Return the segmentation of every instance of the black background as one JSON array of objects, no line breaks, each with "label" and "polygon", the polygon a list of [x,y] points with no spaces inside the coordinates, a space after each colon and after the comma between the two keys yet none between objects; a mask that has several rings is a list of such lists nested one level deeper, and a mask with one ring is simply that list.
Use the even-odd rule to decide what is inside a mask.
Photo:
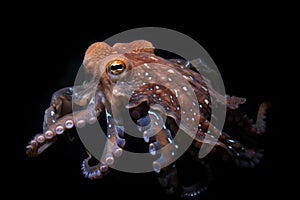
[{"label": "black background", "polygon": [[[37,133],[41,132],[44,111],[48,106],[52,93],[61,88],[71,85],[78,68],[89,45],[95,42],[104,40],[109,37],[122,31],[134,28],[151,26],[168,28],[179,31],[196,40],[210,55],[216,64],[221,74],[228,94],[247,97],[249,115],[255,116],[256,109],[261,102],[267,100],[275,104],[272,93],[274,69],[272,63],[273,56],[269,55],[274,40],[269,36],[273,31],[273,19],[269,17],[261,17],[263,11],[257,10],[257,14],[242,11],[232,14],[232,17],[217,17],[213,19],[210,14],[205,17],[200,14],[190,16],[186,15],[184,21],[167,15],[165,20],[153,20],[138,22],[133,18],[113,20],[107,15],[99,14],[99,20],[95,20],[98,16],[93,16],[95,21],[90,21],[88,16],[83,17],[79,13],[62,18],[57,16],[55,12],[50,12],[49,16],[41,11],[29,16],[24,16],[12,25],[14,29],[13,50],[17,56],[13,56],[16,61],[21,61],[14,75],[20,83],[17,90],[22,97],[22,104],[18,104],[17,110],[24,124],[14,124],[16,130],[22,129],[16,132],[16,147],[10,156],[13,160],[13,168],[8,182],[9,188],[14,188],[15,193],[30,197],[74,197],[81,196],[102,198],[107,195],[114,198],[125,197],[141,199],[147,197],[161,199],[166,198],[163,191],[158,183],[154,173],[140,174],[130,174],[113,171],[103,179],[92,181],[84,178],[80,169],[81,162],[85,157],[84,148],[78,140],[70,144],[63,138],[37,158],[30,158],[25,155],[25,148],[29,140]],[[274,177],[270,170],[274,165],[273,161],[275,154],[274,134],[272,130],[272,116],[269,117],[267,132],[265,136],[265,148],[266,153],[261,165],[254,169],[224,169],[216,179],[206,194],[201,196],[202,199],[213,199],[219,197],[232,199],[264,197],[271,192],[266,186],[272,185]]]}]

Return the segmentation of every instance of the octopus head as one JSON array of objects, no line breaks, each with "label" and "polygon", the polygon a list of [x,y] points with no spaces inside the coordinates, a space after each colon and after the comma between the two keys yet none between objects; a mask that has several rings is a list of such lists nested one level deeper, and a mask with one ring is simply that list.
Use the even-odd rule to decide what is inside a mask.
[{"label": "octopus head", "polygon": [[119,83],[118,82],[126,76],[131,69],[144,63],[148,61],[144,60],[150,56],[148,55],[154,55],[154,48],[150,42],[143,40],[138,40],[128,43],[117,43],[111,46],[104,42],[98,42],[91,45],[86,51],[83,63],[85,71],[89,74],[92,75],[93,79],[99,81],[103,92],[105,95],[107,91],[113,92],[113,88],[118,84],[119,89],[114,90],[118,93],[117,91],[123,91],[122,96],[126,96],[126,92],[128,89],[128,84],[126,87],[125,81]]}]

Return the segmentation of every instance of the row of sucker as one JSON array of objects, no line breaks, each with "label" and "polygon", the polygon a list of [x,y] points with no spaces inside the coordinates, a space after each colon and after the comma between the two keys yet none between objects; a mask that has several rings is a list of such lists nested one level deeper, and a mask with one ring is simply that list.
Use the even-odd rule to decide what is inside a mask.
[{"label": "row of sucker", "polygon": [[[74,112],[76,113],[66,115],[56,120],[56,122],[51,124],[46,127],[45,128],[43,133],[39,134],[36,135],[29,143],[26,148],[26,154],[30,156],[36,156],[43,152],[49,145],[51,145],[53,140],[59,135],[63,134],[65,131],[74,127],[74,124],[77,128],[81,128],[84,127],[87,123],[92,124],[96,122],[100,112],[97,110],[81,110],[83,111]],[[52,112],[49,113],[52,114]]]},{"label": "row of sucker", "polygon": [[235,139],[233,138],[228,134],[224,132],[222,132],[222,136],[219,139],[222,143],[226,145],[228,152],[235,160],[236,164],[239,166],[246,167],[250,167],[250,168],[254,167],[258,164],[259,164],[263,155],[263,150],[259,149],[258,150],[250,149],[245,147]]},{"label": "row of sucker", "polygon": [[106,108],[107,129],[107,141],[104,150],[103,156],[101,159],[101,161],[109,166],[113,165],[115,161],[115,158],[119,157],[123,154],[123,149],[122,149],[125,145],[125,139],[121,137],[124,137],[124,127],[122,126],[116,125],[111,113],[110,114]]},{"label": "row of sucker", "polygon": [[200,186],[194,185],[191,187],[186,188],[188,187],[186,187],[182,190],[184,190],[181,195],[182,198],[190,197],[194,197],[198,196],[207,190],[207,186]]},{"label": "row of sucker", "polygon": [[88,158],[84,159],[82,163],[82,167],[81,167],[84,177],[91,179],[98,179],[103,177],[103,174],[107,173],[109,169],[108,165],[101,162],[96,165],[92,166],[91,167],[88,163],[91,158],[92,158],[91,154],[87,152],[88,154]]},{"label": "row of sucker", "polygon": [[[138,126],[140,127],[140,131],[143,131],[143,135],[144,141],[148,143],[150,142],[149,147],[149,153],[154,156],[160,153],[160,157],[152,163],[154,172],[160,173],[161,168],[166,166],[172,162],[172,157],[174,157],[177,149],[178,149],[178,145],[175,144],[172,137],[171,131],[166,128],[165,123],[165,118],[161,114],[154,110],[150,109],[147,116],[140,118],[137,122]],[[154,109],[157,110],[157,108]]]}]

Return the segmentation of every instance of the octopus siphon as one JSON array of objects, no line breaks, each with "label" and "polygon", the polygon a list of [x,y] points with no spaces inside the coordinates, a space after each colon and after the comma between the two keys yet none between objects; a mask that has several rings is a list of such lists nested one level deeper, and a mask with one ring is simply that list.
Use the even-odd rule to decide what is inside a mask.
[{"label": "octopus siphon", "polygon": [[[93,155],[87,150],[88,157],[82,161],[82,172],[85,177],[91,179],[101,178],[110,171],[126,149],[127,136],[132,130],[141,135],[141,142],[145,143],[150,154],[159,157],[152,162],[153,171],[157,173],[159,182],[168,194],[183,197],[194,197],[204,192],[209,184],[198,182],[188,185],[181,183],[176,163],[176,159],[172,158],[181,147],[184,137],[176,137],[180,132],[187,136],[191,142],[184,152],[187,157],[194,160],[205,168],[208,178],[212,173],[208,157],[213,154],[219,154],[221,159],[234,161],[236,165],[244,167],[253,167],[260,163],[263,154],[263,150],[254,145],[246,146],[240,142],[238,133],[231,133],[217,128],[213,123],[212,104],[217,101],[224,105],[226,110],[225,125],[229,124],[238,126],[242,134],[254,140],[266,130],[266,111],[270,106],[270,102],[262,102],[259,107],[255,122],[236,110],[246,102],[245,98],[227,95],[222,96],[214,89],[210,80],[198,72],[191,62],[181,59],[165,59],[157,55],[151,42],[144,40],[136,40],[129,43],[117,43],[111,46],[103,42],[97,42],[91,45],[86,51],[82,65],[88,78],[82,84],[60,89],[53,94],[49,107],[45,110],[43,126],[43,132],[34,136],[25,149],[28,156],[36,156],[42,153],[46,148],[52,144],[62,135],[75,128],[81,129],[87,126],[91,126],[97,122],[104,124],[105,136],[109,142],[103,154],[103,159],[94,165],[88,164]],[[132,124],[128,123],[122,113],[128,113]],[[200,152],[204,153],[208,155],[200,157]],[[132,123],[136,126],[134,130]]]}]

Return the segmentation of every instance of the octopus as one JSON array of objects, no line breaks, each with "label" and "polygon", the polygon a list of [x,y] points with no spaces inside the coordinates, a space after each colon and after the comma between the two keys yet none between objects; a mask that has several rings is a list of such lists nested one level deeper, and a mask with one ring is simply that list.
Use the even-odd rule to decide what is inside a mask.
[{"label": "octopus", "polygon": [[[134,130],[141,135],[140,143],[145,143],[151,155],[160,157],[152,162],[153,171],[157,173],[159,182],[165,189],[167,194],[183,197],[193,197],[205,192],[213,174],[210,164],[212,161],[211,157],[234,161],[236,165],[244,167],[253,167],[260,163],[264,151],[256,145],[244,145],[236,138],[243,138],[247,137],[254,141],[266,130],[266,111],[270,106],[270,102],[262,102],[259,107],[255,123],[237,110],[246,102],[245,98],[227,95],[225,97],[219,94],[213,87],[211,81],[197,71],[192,63],[181,58],[167,59],[156,55],[154,47],[151,42],[144,40],[136,40],[129,43],[117,43],[111,46],[103,42],[97,42],[91,45],[86,51],[82,65],[87,76],[82,84],[63,88],[53,93],[50,105],[44,112],[43,132],[36,135],[29,142],[26,148],[26,155],[31,156],[37,156],[58,139],[62,135],[72,129],[76,128],[80,129],[98,122],[103,125],[108,143],[102,159],[93,165],[89,163],[93,156],[87,149],[88,157],[82,161],[82,172],[85,177],[91,179],[100,179],[109,172],[127,147],[128,133]],[[202,167],[206,173],[207,181],[200,180],[188,185],[181,183],[178,168],[176,164],[177,160],[173,158],[185,137],[175,137],[180,134],[189,137],[191,142],[183,154],[187,159],[192,159]],[[226,110],[225,126],[236,126],[240,133],[235,132],[231,133],[216,128],[213,123],[212,104],[216,101],[223,102]],[[133,130],[132,125],[124,118],[123,113],[129,113],[129,117],[137,128]],[[199,156],[206,145],[212,147],[206,151],[207,156]]]}]

